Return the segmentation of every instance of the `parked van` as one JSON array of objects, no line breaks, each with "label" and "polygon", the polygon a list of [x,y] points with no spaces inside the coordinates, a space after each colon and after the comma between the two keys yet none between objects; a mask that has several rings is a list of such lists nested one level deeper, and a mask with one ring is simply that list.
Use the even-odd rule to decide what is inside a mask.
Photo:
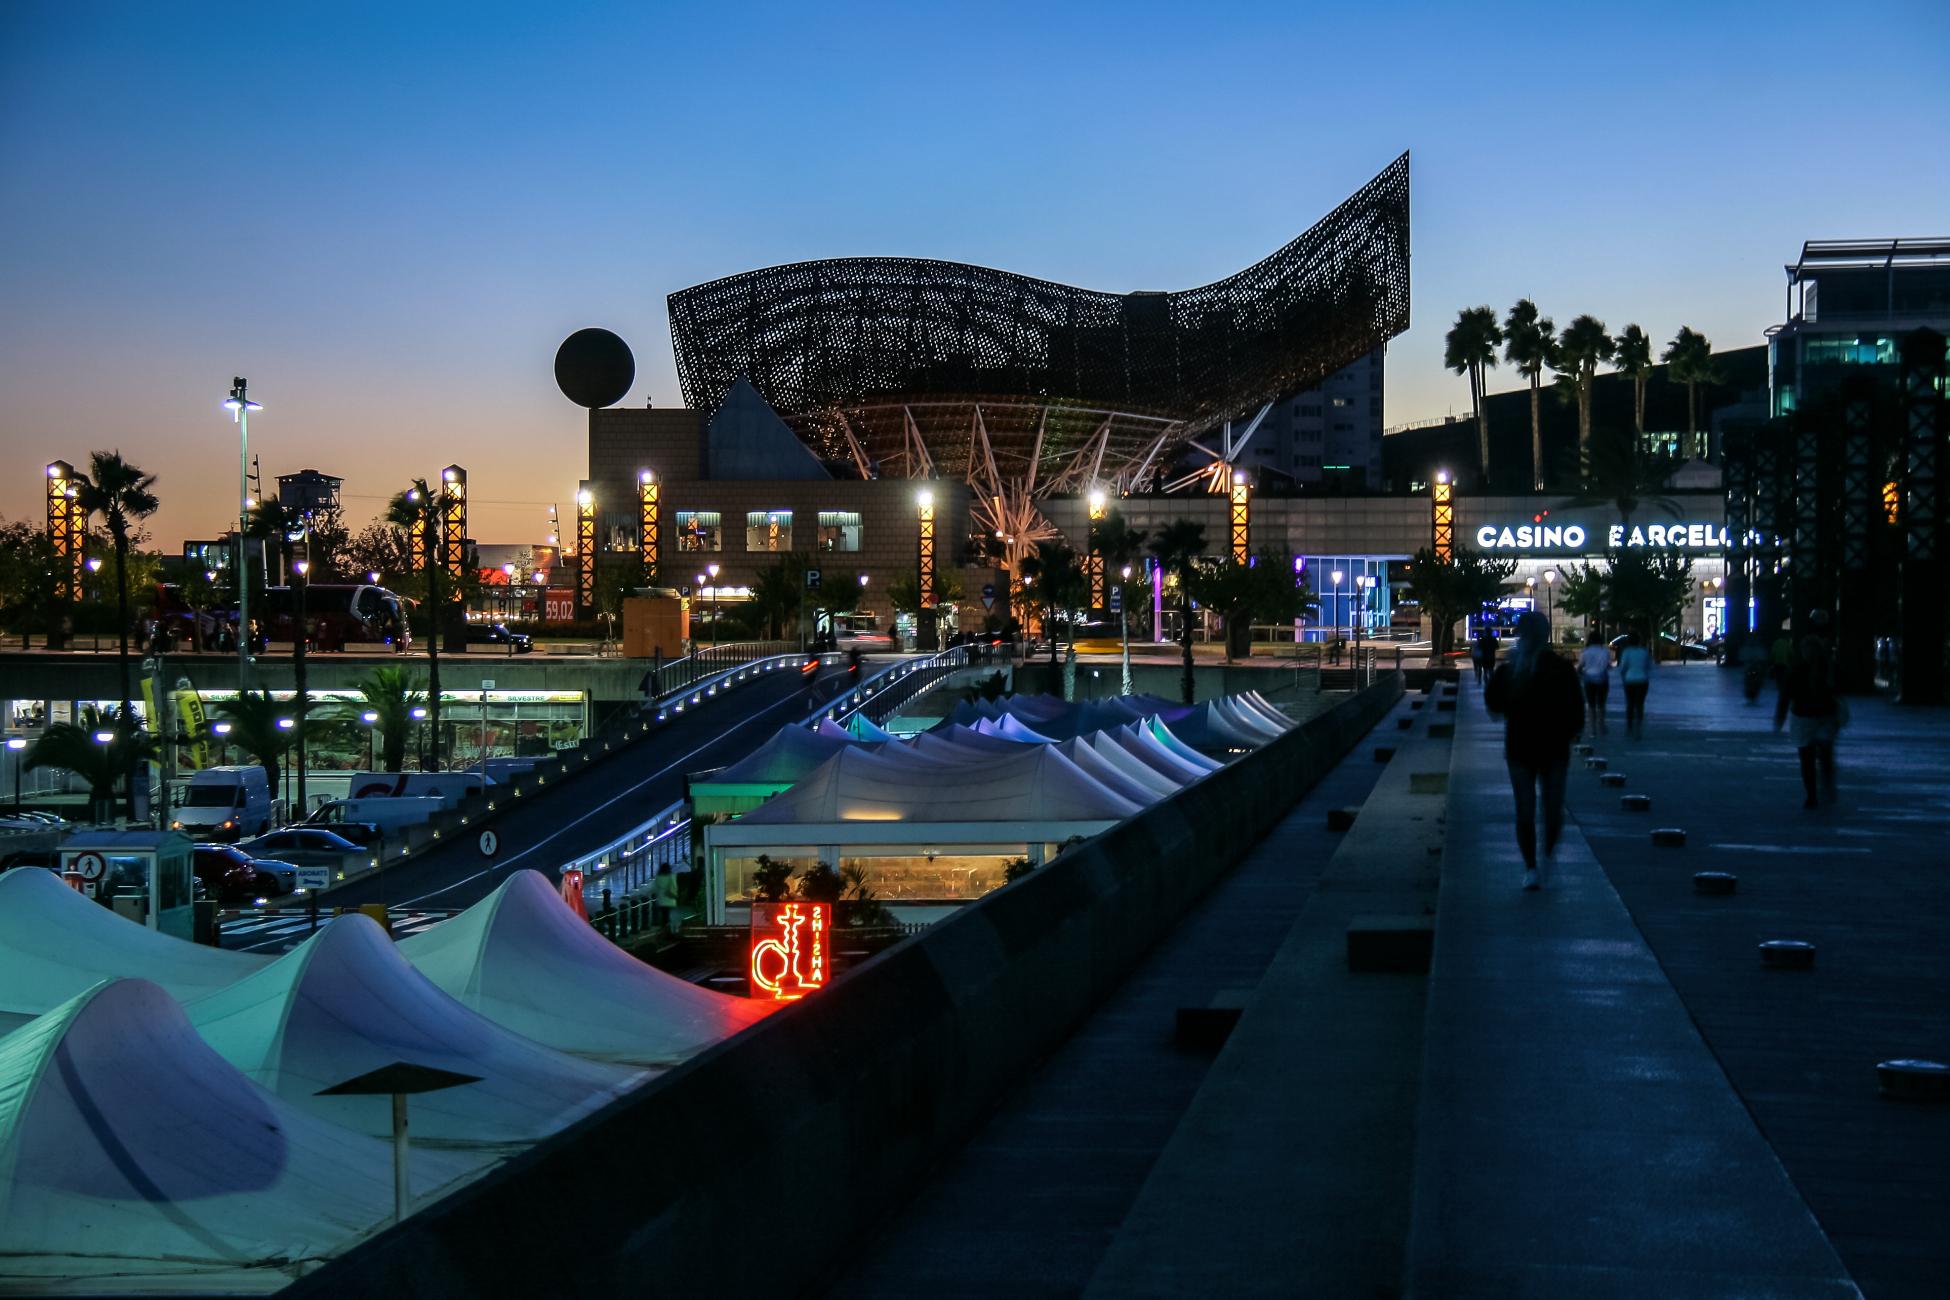
[{"label": "parked van", "polygon": [[268,831],[275,825],[276,815],[267,773],[260,765],[219,766],[193,772],[172,813],[171,826],[203,842],[231,842]]},{"label": "parked van", "polygon": [[424,824],[435,815],[450,806],[444,798],[430,797],[372,797],[329,801],[310,816],[304,824],[330,829],[345,823],[361,823],[378,827],[383,834],[393,836],[410,827]]},{"label": "parked van", "polygon": [[375,798],[438,798],[448,807],[457,805],[463,797],[484,788],[483,778],[478,771],[453,771],[447,772],[379,773],[354,773],[350,779],[346,798],[352,800]]}]

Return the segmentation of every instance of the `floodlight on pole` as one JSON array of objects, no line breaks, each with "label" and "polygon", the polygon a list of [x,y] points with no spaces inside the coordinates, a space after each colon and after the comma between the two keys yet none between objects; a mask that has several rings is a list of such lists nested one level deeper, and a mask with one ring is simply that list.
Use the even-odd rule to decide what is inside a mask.
[{"label": "floodlight on pole", "polygon": [[659,567],[660,485],[653,470],[645,468],[639,471],[639,549],[641,565],[641,580],[646,587],[653,581]]},{"label": "floodlight on pole", "polygon": [[921,610],[932,610],[935,605],[934,595],[935,583],[935,517],[934,494],[930,489],[921,489],[916,495],[918,532],[917,541],[917,567],[918,605]]},{"label": "floodlight on pole", "polygon": [[1448,470],[1437,470],[1432,487],[1432,550],[1438,562],[1446,564],[1452,561],[1454,545],[1454,519],[1453,486]]},{"label": "floodlight on pole", "polygon": [[593,493],[585,486],[579,490],[576,499],[576,547],[579,563],[578,588],[578,605],[584,613],[593,611],[595,600],[596,572],[596,505]]},{"label": "floodlight on pole", "polygon": [[1097,525],[1107,516],[1107,496],[1101,489],[1091,491],[1088,495],[1089,540],[1087,560],[1091,609],[1102,609],[1106,607],[1104,572],[1104,560],[1100,550]]}]

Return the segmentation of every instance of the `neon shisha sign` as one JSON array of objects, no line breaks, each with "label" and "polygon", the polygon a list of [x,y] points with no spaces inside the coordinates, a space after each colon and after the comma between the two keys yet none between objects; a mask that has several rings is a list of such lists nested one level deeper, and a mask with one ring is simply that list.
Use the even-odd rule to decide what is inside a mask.
[{"label": "neon shisha sign", "polygon": [[832,904],[797,901],[793,902],[754,902],[751,906],[751,946],[748,972],[753,997],[766,997],[776,1001],[797,1000],[824,986],[830,975],[829,957]]}]

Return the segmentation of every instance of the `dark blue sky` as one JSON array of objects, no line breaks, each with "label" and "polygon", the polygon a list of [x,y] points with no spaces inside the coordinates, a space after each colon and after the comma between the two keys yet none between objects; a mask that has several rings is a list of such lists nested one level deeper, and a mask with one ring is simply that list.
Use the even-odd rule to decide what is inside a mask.
[{"label": "dark blue sky", "polygon": [[671,289],[756,266],[827,255],[904,253],[978,262],[1107,290],[1187,288],[1242,267],[1300,231],[1406,147],[1414,153],[1414,326],[1389,352],[1390,424],[1466,407],[1466,385],[1440,369],[1441,334],[1459,306],[1532,295],[1561,322],[1583,310],[1666,337],[1690,323],[1726,346],[1756,342],[1782,309],[1781,267],[1808,237],[1950,234],[1950,3],[1617,5],[926,5],[44,4],[15,0],[0,8],[0,515],[37,515],[38,466],[113,444],[163,475],[159,542],[210,534],[233,509],[234,433],[215,405],[236,372],[269,406],[254,429],[267,475],[310,465],[344,475],[356,524],[405,478],[457,459],[470,467],[482,541],[537,540],[549,501],[567,503],[584,468],[582,424],[551,383],[552,349],[573,328],[600,323],[628,337],[640,358],[636,401],[676,402],[663,301]]}]

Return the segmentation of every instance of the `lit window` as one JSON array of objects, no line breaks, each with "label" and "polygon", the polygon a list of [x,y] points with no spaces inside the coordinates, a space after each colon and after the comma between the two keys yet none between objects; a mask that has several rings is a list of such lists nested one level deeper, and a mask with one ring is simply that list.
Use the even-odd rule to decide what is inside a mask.
[{"label": "lit window", "polygon": [[753,552],[788,552],[792,550],[792,511],[752,511],[746,515],[746,550]]},{"label": "lit window", "polygon": [[676,511],[675,516],[675,533],[677,540],[677,549],[681,552],[717,552],[723,549],[721,513],[713,511]]},{"label": "lit window", "polygon": [[820,511],[818,515],[818,549],[822,551],[847,552],[858,552],[861,548],[862,521],[859,512],[843,511]]}]

